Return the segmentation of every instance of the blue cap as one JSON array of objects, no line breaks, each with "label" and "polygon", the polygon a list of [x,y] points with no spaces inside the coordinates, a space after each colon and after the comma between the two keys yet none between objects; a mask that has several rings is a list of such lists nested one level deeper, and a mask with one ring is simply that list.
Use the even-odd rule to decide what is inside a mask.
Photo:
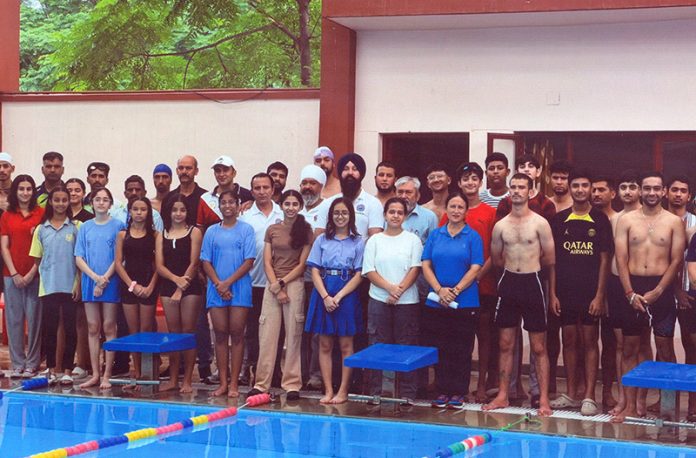
[{"label": "blue cap", "polygon": [[158,173],[165,173],[169,175],[171,178],[172,174],[172,169],[167,165],[162,163],[157,165],[156,165],[153,171],[153,176]]}]

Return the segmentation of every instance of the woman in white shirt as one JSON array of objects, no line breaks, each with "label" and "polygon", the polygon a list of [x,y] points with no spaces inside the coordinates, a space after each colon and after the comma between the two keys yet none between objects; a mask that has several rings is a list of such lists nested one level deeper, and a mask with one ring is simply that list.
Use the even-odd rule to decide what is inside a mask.
[{"label": "woman in white shirt", "polygon": [[[370,299],[368,305],[368,333],[370,345],[377,343],[384,343],[408,345],[417,345],[419,338],[419,324],[420,306],[417,288],[415,284],[421,265],[422,245],[418,236],[403,229],[402,225],[407,215],[407,204],[403,199],[394,197],[387,200],[384,209],[385,231],[372,236],[367,242],[364,253],[362,274],[371,282],[369,293]],[[416,399],[417,377],[414,371],[405,375],[401,380],[401,396],[408,399]],[[370,379],[370,395],[381,395],[381,373],[373,370]]]}]

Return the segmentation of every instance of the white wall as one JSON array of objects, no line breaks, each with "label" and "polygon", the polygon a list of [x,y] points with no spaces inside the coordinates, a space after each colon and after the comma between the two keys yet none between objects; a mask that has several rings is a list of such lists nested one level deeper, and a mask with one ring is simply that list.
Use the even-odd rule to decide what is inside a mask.
[{"label": "white wall", "polygon": [[[41,182],[43,178],[40,173],[42,154],[53,149],[65,155],[66,177],[86,178],[86,165],[92,161],[108,162],[112,168],[109,187],[118,197],[122,196],[124,178],[134,173],[142,176],[150,193],[154,193],[151,179],[153,166],[162,161],[174,169],[177,158],[185,154],[193,154],[198,158],[200,170],[198,182],[209,190],[215,183],[210,165],[219,154],[228,154],[236,161],[238,173],[237,181],[248,188],[250,178],[275,160],[282,160],[290,169],[288,187],[297,187],[299,183],[299,170],[310,162],[318,141],[319,99],[294,99],[290,100],[256,100],[219,103],[207,101],[144,102],[138,101],[60,102],[2,102],[2,149],[12,154],[16,163],[16,173],[29,173]],[[174,176],[174,186],[179,184]]]},{"label": "white wall", "polygon": [[[381,148],[379,133],[398,132],[471,132],[470,158],[482,161],[486,153],[486,132],[533,131],[696,130],[696,58],[696,20],[659,22],[566,26],[415,31],[360,31],[357,38],[356,151],[366,152],[376,162]],[[548,104],[558,97],[560,104]]]}]

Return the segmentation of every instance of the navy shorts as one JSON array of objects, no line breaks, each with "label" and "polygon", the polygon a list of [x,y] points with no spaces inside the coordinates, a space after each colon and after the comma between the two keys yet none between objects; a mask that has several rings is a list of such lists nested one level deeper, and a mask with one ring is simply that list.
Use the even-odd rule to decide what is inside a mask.
[{"label": "navy shorts", "polygon": [[[629,304],[625,316],[622,316],[622,331],[624,336],[640,336],[642,332],[647,328],[653,327],[653,332],[656,337],[674,337],[675,326],[677,315],[677,308],[672,285],[670,285],[655,302],[647,307],[647,312],[641,312],[635,309]],[[640,276],[630,275],[632,287],[636,293],[642,295],[654,289],[661,280],[662,276]]]},{"label": "navy shorts", "polygon": [[547,309],[542,288],[540,272],[526,273],[516,273],[505,270],[498,284],[498,293],[499,297],[497,302],[494,322],[500,328],[510,328],[518,326],[522,317],[524,321],[523,328],[529,332],[545,332],[547,328]]},{"label": "navy shorts", "polygon": [[564,298],[559,298],[561,308],[560,321],[562,326],[569,326],[578,324],[587,325],[598,325],[600,316],[594,316],[589,314],[589,308],[591,300],[583,300]]}]

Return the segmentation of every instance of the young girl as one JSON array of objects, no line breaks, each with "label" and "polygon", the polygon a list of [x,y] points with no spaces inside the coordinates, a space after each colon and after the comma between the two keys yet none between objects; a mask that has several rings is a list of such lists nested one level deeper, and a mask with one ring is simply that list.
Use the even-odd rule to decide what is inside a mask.
[{"label": "young girl", "polygon": [[[130,216],[126,230],[118,233],[116,241],[115,264],[116,272],[122,281],[121,288],[121,299],[130,334],[141,332],[152,332],[154,328],[157,294],[156,288],[157,276],[155,265],[155,240],[158,233],[153,226],[153,213],[151,203],[145,196],[128,201],[128,209]],[[140,377],[140,353],[133,353],[133,358],[136,379]]]},{"label": "young girl", "polygon": [[284,323],[286,342],[286,353],[282,373],[281,387],[287,392],[287,400],[299,400],[299,391],[302,385],[300,353],[304,323],[304,270],[312,239],[312,228],[299,213],[304,205],[300,193],[294,190],[287,190],[281,196],[279,202],[284,213],[284,221],[269,226],[265,235],[264,258],[264,267],[268,282],[264,293],[259,326],[259,355],[254,393],[268,391],[271,386],[276,358],[281,323]]},{"label": "young girl", "polygon": [[[381,343],[408,345],[417,345],[419,338],[419,318],[421,311],[417,289],[415,282],[420,271],[423,247],[418,236],[403,229],[402,225],[407,214],[407,204],[403,199],[396,197],[387,200],[384,207],[384,215],[386,223],[386,231],[372,236],[366,243],[363,263],[362,274],[370,280],[368,311],[368,335],[370,345]],[[417,374],[413,372],[401,376],[400,392],[402,397],[415,400],[417,388]],[[370,371],[370,395],[381,395],[382,381],[381,371]]]},{"label": "young girl", "polygon": [[364,243],[355,226],[355,214],[352,202],[341,197],[334,200],[329,208],[326,232],[320,235],[313,244],[307,263],[312,269],[312,277],[315,288],[312,293],[307,316],[305,331],[319,334],[319,362],[326,394],[319,402],[324,403],[340,404],[347,401],[351,372],[350,368],[343,366],[341,381],[338,393],[334,394],[332,383],[332,353],[334,342],[334,336],[338,336],[342,359],[353,354],[353,336],[362,330],[361,308],[357,288],[361,281],[361,271],[363,259]]},{"label": "young girl", "polygon": [[[80,297],[76,306],[76,330],[77,334],[76,357],[77,364],[72,371],[72,376],[74,380],[82,379],[87,377],[90,364],[87,322],[83,303]],[[70,196],[69,219],[84,223],[94,217],[93,213],[84,208],[83,204],[86,191],[85,183],[80,178],[71,178],[65,181],[65,186]],[[77,293],[80,294],[79,288]]]},{"label": "young girl", "polygon": [[[237,220],[239,205],[239,197],[234,191],[228,190],[219,194],[219,207],[223,218],[222,222],[209,227],[204,235],[201,258],[204,271],[208,277],[207,296],[207,306],[210,310],[215,336],[215,351],[221,386],[211,394],[217,397],[226,393],[230,397],[238,397],[238,379],[243,356],[245,327],[248,311],[252,307],[251,294],[251,277],[249,273],[256,256],[254,229],[248,224]],[[228,379],[227,369],[230,352],[229,342],[231,338],[231,373]]]},{"label": "young girl", "polygon": [[[38,304],[38,296],[39,280],[36,274],[38,270],[33,258],[29,254],[34,229],[40,223],[44,210],[36,204],[35,181],[28,175],[18,175],[12,182],[8,198],[9,206],[0,218],[0,244],[4,266],[3,270],[4,280],[5,308],[10,355],[12,367],[11,377],[16,378],[20,377],[29,378],[35,376],[40,365],[41,309]],[[28,331],[28,347],[25,354],[24,341],[25,318]]]},{"label": "young girl", "polygon": [[77,269],[73,255],[78,231],[77,226],[68,218],[69,204],[69,195],[66,187],[58,186],[48,194],[46,209],[41,223],[35,229],[29,254],[36,259],[40,277],[39,294],[41,301],[44,332],[47,366],[49,370],[49,381],[57,380],[56,369],[56,348],[58,340],[58,329],[61,316],[64,335],[64,344],[61,366],[64,373],[59,382],[65,386],[74,383],[71,373],[76,347],[76,302],[79,298],[79,282],[76,281]]},{"label": "young girl", "polygon": [[[111,192],[103,187],[92,194],[91,202],[95,217],[81,225],[78,235],[75,253],[77,267],[82,271],[81,284],[81,291],[88,323],[90,358],[93,373],[91,378],[79,386],[86,389],[99,383],[100,368],[99,363],[101,332],[102,328],[107,341],[116,337],[117,331],[116,317],[120,294],[119,282],[112,279],[115,269],[114,263],[116,238],[119,232],[125,228],[124,224],[110,217],[108,212],[113,200]],[[115,353],[108,351],[105,356],[105,369],[100,388],[107,389],[111,388],[110,380]]]},{"label": "young girl", "polygon": [[[172,333],[195,333],[200,311],[202,288],[197,276],[202,238],[201,230],[187,224],[188,208],[182,195],[176,195],[166,200],[162,213],[165,229],[163,233],[157,235],[155,256],[157,271],[160,276],[160,286],[159,290],[165,313],[168,331]],[[184,363],[185,373],[181,393],[192,393],[192,376],[196,353],[195,349],[184,351]],[[178,388],[180,353],[169,354],[170,381],[160,385],[160,391]]]}]

